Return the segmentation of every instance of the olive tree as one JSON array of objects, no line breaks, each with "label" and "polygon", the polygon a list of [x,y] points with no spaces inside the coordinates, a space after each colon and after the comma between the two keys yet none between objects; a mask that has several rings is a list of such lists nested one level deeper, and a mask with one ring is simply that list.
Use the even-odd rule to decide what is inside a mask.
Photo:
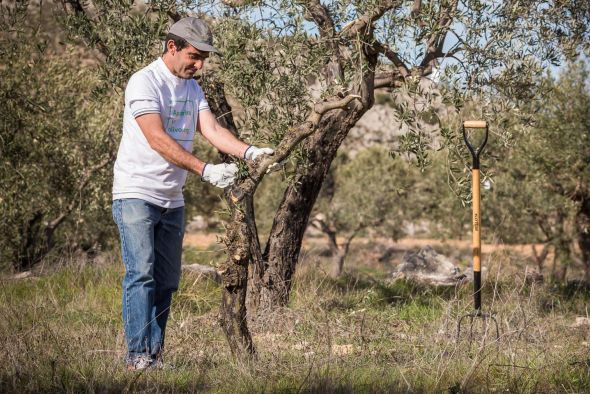
[{"label": "olive tree", "polygon": [[371,235],[381,235],[396,239],[403,235],[402,225],[404,221],[413,219],[409,214],[415,212],[408,207],[418,202],[408,200],[415,195],[419,172],[417,168],[398,157],[392,159],[387,149],[378,146],[362,150],[351,159],[341,158],[339,163],[331,168],[316,203],[310,224],[327,236],[333,259],[332,276],[337,277],[342,274],[345,260],[353,239],[361,233],[369,231]]},{"label": "olive tree", "polygon": [[540,106],[535,109],[535,123],[529,131],[522,135],[516,154],[522,157],[522,166],[519,174],[523,182],[529,182],[536,186],[530,197],[533,202],[536,194],[544,197],[542,203],[530,206],[529,213],[537,218],[539,225],[554,250],[562,268],[557,272],[553,268],[553,276],[560,281],[565,280],[567,268],[577,260],[572,244],[577,244],[581,257],[580,261],[585,273],[585,280],[590,282],[590,186],[588,182],[590,178],[590,122],[588,115],[590,108],[589,70],[587,64],[581,61],[568,64],[557,77],[544,77],[543,82],[549,85],[548,93]]},{"label": "olive tree", "polygon": [[64,37],[53,17],[54,7],[20,1],[7,5],[1,4],[0,19],[0,112],[2,120],[0,125],[0,206],[3,212],[0,228],[0,261],[4,269],[27,270],[52,253],[58,258],[66,248],[91,250],[109,242],[113,233],[107,213],[110,197],[110,165],[114,157],[112,130],[119,120],[116,97],[112,102],[101,103],[90,100],[93,90],[99,82],[91,68],[83,65],[94,62],[92,55],[82,48],[69,49],[58,43]]},{"label": "olive tree", "polygon": [[[561,37],[581,25],[563,28],[564,20],[554,18],[549,10],[531,3],[500,3],[420,2],[378,1],[361,3],[336,2],[325,4],[315,1],[295,3],[244,2],[217,26],[225,32],[239,29],[239,36],[227,35],[229,54],[222,62],[227,91],[243,100],[247,115],[243,127],[255,136],[274,144],[278,141],[276,155],[248,169],[248,175],[227,194],[234,214],[228,230],[229,259],[223,271],[226,289],[222,309],[226,314],[227,335],[242,339],[234,347],[253,348],[244,322],[246,293],[251,312],[286,304],[301,245],[301,240],[317,195],[339,147],[350,129],[374,103],[375,88],[389,88],[394,95],[405,91],[422,94],[428,104],[430,91],[421,91],[420,79],[430,77],[438,66],[446,84],[445,99],[459,106],[463,104],[466,92],[474,92],[483,102],[492,95],[518,96],[514,99],[526,100],[535,93],[535,77],[545,62],[556,61]],[[298,164],[277,211],[270,235],[263,249],[258,240],[252,207],[253,193],[269,166],[288,157],[293,152],[299,152]],[[417,116],[424,108],[424,104],[399,109],[399,118],[412,127],[402,145],[418,159],[425,158],[430,136],[418,127]],[[259,23],[248,23],[248,5],[266,8]],[[501,110],[503,103],[485,105],[485,110]],[[317,89],[301,89],[310,78]],[[250,289],[246,279],[250,267]]]}]

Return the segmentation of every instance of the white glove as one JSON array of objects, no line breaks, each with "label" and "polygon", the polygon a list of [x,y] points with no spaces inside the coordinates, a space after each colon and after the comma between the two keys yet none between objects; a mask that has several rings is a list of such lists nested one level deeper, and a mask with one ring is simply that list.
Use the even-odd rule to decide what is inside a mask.
[{"label": "white glove", "polygon": [[270,155],[274,154],[274,150],[270,148],[259,148],[255,146],[251,145],[247,148],[247,149],[244,154],[244,159],[246,160],[250,160],[254,161],[255,160],[262,155]]},{"label": "white glove", "polygon": [[232,184],[237,176],[238,168],[235,163],[228,164],[224,163],[215,165],[207,163],[203,169],[202,176],[202,180],[206,181],[219,188],[224,188]]}]

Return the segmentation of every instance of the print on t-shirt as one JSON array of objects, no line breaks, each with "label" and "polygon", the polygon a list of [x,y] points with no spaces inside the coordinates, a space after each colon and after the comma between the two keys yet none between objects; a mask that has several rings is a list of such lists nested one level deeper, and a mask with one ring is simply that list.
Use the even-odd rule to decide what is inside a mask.
[{"label": "print on t-shirt", "polygon": [[167,133],[178,142],[192,142],[194,137],[194,130],[196,129],[195,108],[195,102],[190,99],[185,100],[175,101],[169,101],[165,116],[166,117],[165,128]]}]

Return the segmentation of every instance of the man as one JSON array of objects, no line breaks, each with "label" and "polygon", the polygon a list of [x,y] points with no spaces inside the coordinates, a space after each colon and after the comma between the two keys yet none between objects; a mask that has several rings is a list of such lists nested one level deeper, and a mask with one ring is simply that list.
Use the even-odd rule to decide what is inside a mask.
[{"label": "man", "polygon": [[274,153],[271,148],[258,148],[241,142],[219,124],[210,110],[202,90],[192,76],[203,67],[210,52],[219,52],[213,45],[212,34],[205,22],[189,16],[172,25],[166,38],[163,56],[136,73],[131,77],[126,88],[122,139],[114,169],[113,202],[113,217],[119,229],[123,259],[126,271],[123,283],[123,299],[122,310],[127,346],[126,366],[128,370],[138,370],[161,365],[166,325],[173,293],[178,287],[181,269],[181,257],[184,222],[184,203],[182,190],[189,170],[217,187],[224,188],[234,181],[237,171],[236,164],[208,164],[191,154],[195,130],[199,130],[210,143],[222,152],[248,160],[254,160],[261,155]]}]

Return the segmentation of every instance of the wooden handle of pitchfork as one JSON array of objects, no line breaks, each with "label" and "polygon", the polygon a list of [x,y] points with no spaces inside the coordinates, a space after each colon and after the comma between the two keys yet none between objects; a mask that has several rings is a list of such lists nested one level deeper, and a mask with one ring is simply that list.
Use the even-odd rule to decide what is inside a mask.
[{"label": "wooden handle of pitchfork", "polygon": [[487,127],[487,123],[486,121],[474,120],[468,120],[463,122],[463,127],[466,128],[485,128]]},{"label": "wooden handle of pitchfork", "polygon": [[[471,120],[463,122],[463,133],[465,142],[473,158],[472,177],[472,241],[473,261],[474,283],[474,305],[476,310],[480,312],[481,306],[481,223],[480,200],[480,181],[479,156],[483,149],[487,141],[488,135],[487,121]],[[467,128],[478,129],[485,129],[485,137],[478,147],[474,147],[468,139],[466,130]]]}]

